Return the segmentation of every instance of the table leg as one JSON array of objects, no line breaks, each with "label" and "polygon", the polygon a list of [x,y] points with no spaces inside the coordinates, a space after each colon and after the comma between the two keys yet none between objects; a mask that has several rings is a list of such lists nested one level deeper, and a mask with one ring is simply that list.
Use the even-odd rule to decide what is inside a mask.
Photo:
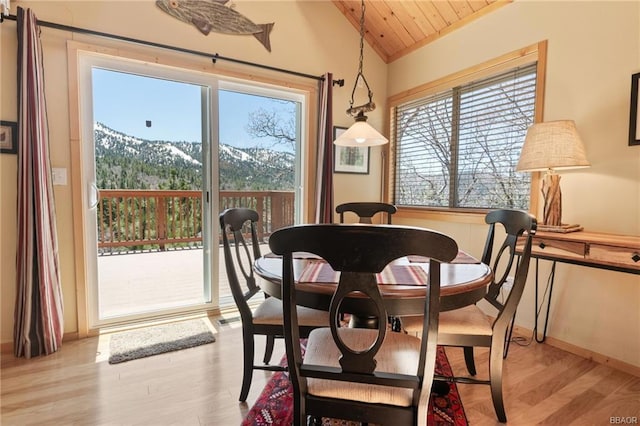
[{"label": "table leg", "polygon": [[349,328],[359,328],[378,329],[378,321],[377,317],[373,316],[362,316],[351,314],[349,321]]},{"label": "table leg", "polygon": [[[539,273],[539,259],[536,258],[535,287],[535,308],[534,306],[535,314],[534,337],[537,343],[543,343],[546,339],[547,328],[548,324],[549,314],[553,288],[555,277],[556,261],[552,261],[552,265],[548,280],[549,291],[546,309],[543,332],[541,338],[539,338],[538,327],[540,312],[538,306]],[[544,295],[543,297],[542,303],[544,303]]]},{"label": "table leg", "polygon": [[[378,318],[374,316],[364,316],[350,315],[349,326],[351,328],[368,328],[377,329],[378,325]],[[399,317],[389,316],[387,319],[392,331],[397,332],[401,332],[401,323]]]}]

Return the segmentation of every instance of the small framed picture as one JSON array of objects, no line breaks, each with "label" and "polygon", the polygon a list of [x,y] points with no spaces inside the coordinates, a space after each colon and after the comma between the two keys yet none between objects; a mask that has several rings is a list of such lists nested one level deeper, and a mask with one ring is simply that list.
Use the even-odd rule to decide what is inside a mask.
[{"label": "small framed picture", "polygon": [[[369,161],[370,147],[351,147],[334,145],[334,173],[369,174]],[[338,138],[347,128],[334,126],[334,140]]]},{"label": "small framed picture", "polygon": [[640,73],[632,74],[631,96],[630,115],[629,145],[640,145],[640,83],[639,85],[640,77]]},{"label": "small framed picture", "polygon": [[0,153],[4,153],[17,154],[17,122],[0,121]]}]

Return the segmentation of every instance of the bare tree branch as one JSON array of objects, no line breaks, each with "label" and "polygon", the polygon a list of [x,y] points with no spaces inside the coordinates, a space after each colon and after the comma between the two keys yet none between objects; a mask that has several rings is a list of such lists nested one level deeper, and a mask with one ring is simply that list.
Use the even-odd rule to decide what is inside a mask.
[{"label": "bare tree branch", "polygon": [[[261,108],[250,113],[246,130],[248,133],[257,138],[266,138],[271,140],[271,147],[281,145],[291,149],[295,149],[296,138],[295,119],[295,111],[289,111],[285,114],[281,113],[274,109],[270,110]],[[292,104],[290,101],[285,104]]]}]

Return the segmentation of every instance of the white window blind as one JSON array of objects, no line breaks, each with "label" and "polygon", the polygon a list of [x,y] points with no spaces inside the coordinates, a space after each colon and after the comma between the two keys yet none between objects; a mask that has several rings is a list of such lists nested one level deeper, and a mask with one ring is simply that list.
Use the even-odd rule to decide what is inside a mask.
[{"label": "white window blind", "polygon": [[395,109],[396,149],[394,200],[395,205],[455,208],[507,208],[528,209],[530,185],[530,174],[514,172],[527,129],[533,123],[536,91],[536,64],[532,64],[400,105]]}]

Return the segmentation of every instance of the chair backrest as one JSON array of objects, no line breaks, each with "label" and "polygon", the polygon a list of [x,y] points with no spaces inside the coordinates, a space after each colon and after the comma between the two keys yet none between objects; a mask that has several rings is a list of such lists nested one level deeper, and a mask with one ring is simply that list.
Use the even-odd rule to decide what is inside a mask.
[{"label": "chair backrest", "polygon": [[[243,323],[253,317],[247,301],[261,290],[256,283],[253,268],[254,261],[261,256],[257,232],[258,212],[245,208],[229,208],[219,214],[219,220],[222,232],[225,266],[229,283],[234,300],[240,313]],[[244,236],[247,232],[250,236],[250,250]]]},{"label": "chair backrest", "polygon": [[[272,252],[283,256],[283,303],[287,357],[290,375],[295,390],[302,395],[306,393],[308,377],[401,387],[413,389],[414,404],[418,402],[423,382],[430,387],[435,360],[439,306],[440,280],[440,262],[450,262],[457,255],[458,249],[454,240],[444,234],[420,228],[386,225],[371,225],[320,224],[316,225],[302,225],[279,229],[270,236],[269,243]],[[374,274],[380,272],[392,261],[407,255],[419,255],[431,258],[427,286],[425,290],[424,326],[421,347],[420,361],[416,375],[409,379],[405,376],[382,373],[376,370],[375,356],[383,342],[387,331],[387,312]],[[320,256],[336,271],[340,273],[339,282],[330,303],[330,326],[334,340],[342,355],[339,368],[320,367],[311,365],[302,365],[296,308],[296,288],[294,284],[293,252],[308,252]],[[340,307],[346,297],[357,291],[368,299],[367,314],[377,317],[378,328],[375,342],[367,349],[346,347],[339,336],[340,320]],[[425,367],[430,374],[424,377]]]},{"label": "chair backrest", "polygon": [[[494,274],[493,282],[489,286],[485,299],[495,307],[499,312],[494,323],[494,329],[499,325],[506,327],[513,317],[524,290],[528,273],[531,253],[532,237],[537,228],[537,222],[534,216],[526,212],[518,210],[500,209],[489,212],[485,218],[485,222],[490,225],[482,258],[482,262],[491,266]],[[506,234],[505,238],[494,257],[493,252],[497,224],[501,224]],[[501,301],[501,295],[505,283],[510,282],[513,277],[512,286],[505,301]],[[526,233],[525,243],[522,253],[516,254],[516,246],[518,239]],[[511,275],[515,268],[515,274]]]},{"label": "chair backrest", "polygon": [[376,202],[351,202],[341,204],[336,207],[336,213],[340,213],[340,223],[344,223],[344,212],[353,212],[359,216],[359,222],[371,224],[372,222],[372,217],[377,213],[386,213],[386,224],[392,224],[392,215],[396,213],[397,209],[395,205],[386,203]]}]

